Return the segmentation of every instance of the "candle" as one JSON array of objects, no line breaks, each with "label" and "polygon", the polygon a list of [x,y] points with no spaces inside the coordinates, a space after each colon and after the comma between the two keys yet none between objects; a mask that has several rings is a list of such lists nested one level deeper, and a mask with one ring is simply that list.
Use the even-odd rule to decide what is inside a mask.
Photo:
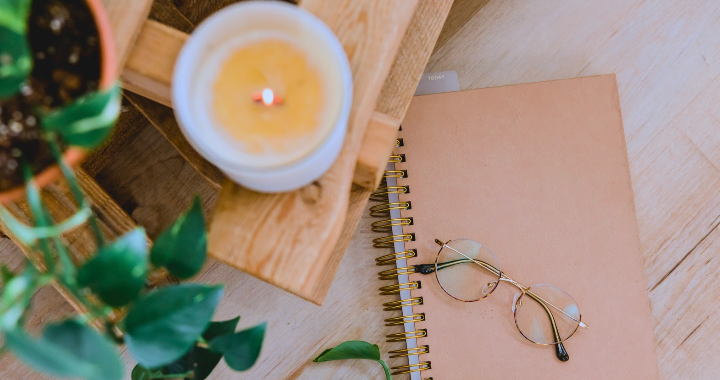
[{"label": "candle", "polygon": [[304,10],[287,4],[271,2],[248,2],[227,7],[206,20],[193,34],[183,48],[176,64],[173,82],[173,103],[181,129],[196,150],[236,182],[255,190],[271,192],[288,191],[308,184],[322,175],[332,164],[342,147],[352,98],[352,83],[349,65],[341,45],[326,25]]}]

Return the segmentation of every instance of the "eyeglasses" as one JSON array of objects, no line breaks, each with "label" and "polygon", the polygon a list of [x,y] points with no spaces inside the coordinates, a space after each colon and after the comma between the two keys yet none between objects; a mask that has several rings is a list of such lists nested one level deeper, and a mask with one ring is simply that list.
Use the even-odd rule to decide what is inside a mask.
[{"label": "eyeglasses", "polygon": [[[501,271],[496,257],[489,249],[477,242],[467,239],[451,240],[445,243],[436,238],[435,243],[441,246],[434,264],[415,265],[417,272],[425,275],[434,273],[442,289],[454,299],[465,302],[479,301],[489,296],[501,282],[508,282],[520,290],[513,302],[512,309],[517,329],[527,340],[540,345],[555,345],[557,358],[563,362],[569,360],[569,356],[562,343],[570,338],[579,327],[588,328],[582,321],[578,305],[572,297],[562,290],[553,286],[544,284],[527,287],[517,282]],[[477,284],[485,284],[482,288]]]}]

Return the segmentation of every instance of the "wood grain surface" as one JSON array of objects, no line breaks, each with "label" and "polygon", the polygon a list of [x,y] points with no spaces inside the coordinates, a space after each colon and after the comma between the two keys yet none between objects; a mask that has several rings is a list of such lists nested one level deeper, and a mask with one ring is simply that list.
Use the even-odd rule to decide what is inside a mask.
[{"label": "wood grain surface", "polygon": [[[437,50],[425,72],[457,70],[462,89],[475,88],[617,72],[648,286],[654,318],[659,367],[662,379],[715,379],[720,371],[719,307],[715,301],[720,295],[720,269],[717,256],[720,244],[720,106],[720,4],[707,0],[688,2],[673,1],[612,0],[597,2],[522,0],[491,0]],[[260,361],[250,372],[238,374],[221,365],[211,379],[356,380],[383,378],[378,365],[365,361],[316,364],[310,360],[324,349],[350,339],[362,339],[378,343],[385,359],[388,350],[402,348],[402,343],[384,343],[384,335],[400,329],[383,326],[381,321],[390,315],[378,306],[395,298],[377,295],[376,288],[389,283],[377,280],[374,258],[384,252],[372,248],[371,239],[380,235],[370,230],[371,219],[365,212],[339,265],[338,273],[321,308],[219,263],[210,263],[197,281],[227,284],[226,295],[215,318],[220,319],[243,315],[242,328],[264,320],[269,323],[268,336]],[[146,125],[95,178],[125,210],[153,237],[188,205],[194,193],[202,194],[206,213],[212,206],[218,194],[155,129]],[[45,288],[35,299],[29,325],[37,331],[38,326],[73,311],[53,288]],[[11,354],[0,359],[0,373],[7,379],[47,379],[23,367]],[[7,240],[0,240],[0,259],[17,269],[23,254]],[[402,364],[402,359],[392,359],[391,364]],[[133,365],[125,353],[129,369]]]}]

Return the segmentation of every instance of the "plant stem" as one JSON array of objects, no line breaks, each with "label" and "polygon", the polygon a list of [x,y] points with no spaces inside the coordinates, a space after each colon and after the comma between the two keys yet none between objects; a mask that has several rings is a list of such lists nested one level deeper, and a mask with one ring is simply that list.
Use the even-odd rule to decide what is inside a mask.
[{"label": "plant stem", "polygon": [[387,364],[382,360],[378,360],[378,361],[382,366],[384,370],[386,377],[387,380],[392,380],[390,370]]},{"label": "plant stem", "polygon": [[[79,208],[90,207],[84,196],[74,173],[64,162],[55,134],[49,134],[47,139],[53,155],[62,171],[78,204]],[[104,236],[97,222],[95,214],[91,213],[89,220],[90,225],[96,238],[97,244],[99,248],[102,248],[105,244]]]},{"label": "plant stem", "polygon": [[209,348],[209,344],[201,335],[198,339],[198,347],[205,348]]},{"label": "plant stem", "polygon": [[105,239],[101,229],[98,223],[95,213],[92,213],[89,218],[88,221],[90,225],[97,240],[97,242],[98,248],[102,248],[105,244]]}]

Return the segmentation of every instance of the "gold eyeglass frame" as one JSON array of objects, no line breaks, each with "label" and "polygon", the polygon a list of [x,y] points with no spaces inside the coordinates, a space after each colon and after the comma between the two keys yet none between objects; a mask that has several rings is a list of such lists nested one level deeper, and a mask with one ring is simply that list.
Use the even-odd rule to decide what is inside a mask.
[{"label": "gold eyeglass frame", "polygon": [[[583,322],[581,313],[577,319],[568,314],[564,311],[531,291],[531,287],[527,287],[512,279],[499,269],[488,263],[481,260],[473,259],[447,244],[455,240],[470,240],[468,239],[458,239],[450,240],[444,243],[438,239],[434,241],[441,247],[436,256],[434,264],[422,264],[414,266],[415,272],[426,275],[434,272],[438,283],[445,293],[454,299],[463,302],[477,302],[487,297],[497,289],[500,282],[507,282],[518,288],[521,292],[521,296],[514,301],[513,310],[515,326],[519,333],[525,338],[532,343],[545,346],[552,345],[556,346],[556,355],[559,360],[564,362],[569,360],[569,355],[564,347],[563,342],[573,336],[579,327],[588,328],[588,325]],[[473,300],[466,300],[460,299],[452,295],[444,286],[440,280],[438,274],[439,270],[467,262],[472,262],[479,265],[488,271],[498,276],[497,282],[485,285],[490,287],[490,291],[486,293],[483,290],[483,297]],[[547,344],[535,342],[523,333],[518,323],[517,312],[524,294],[541,305],[549,317],[555,338],[556,342]],[[550,309],[551,307],[578,323],[575,328],[565,339],[561,339],[554,316]],[[464,258],[443,263],[439,262],[441,250],[445,248],[449,249],[464,257]],[[483,244],[475,242],[484,248]]]}]

